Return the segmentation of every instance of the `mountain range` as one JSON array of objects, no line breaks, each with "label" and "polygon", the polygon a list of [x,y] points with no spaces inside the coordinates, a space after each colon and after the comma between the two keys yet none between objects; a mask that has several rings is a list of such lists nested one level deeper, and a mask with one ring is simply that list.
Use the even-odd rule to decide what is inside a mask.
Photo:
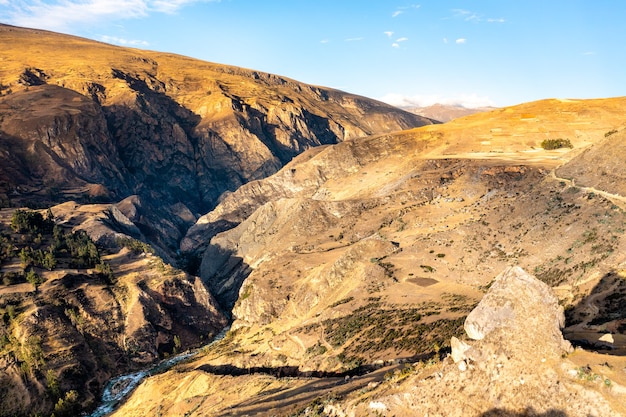
[{"label": "mountain range", "polygon": [[447,122],[457,118],[481,112],[490,111],[497,109],[491,106],[483,107],[473,107],[469,108],[461,105],[448,105],[436,103],[432,105],[419,107],[409,106],[402,106],[401,108],[407,111],[442,122]]},{"label": "mountain range", "polygon": [[265,73],[170,54],[118,47],[51,32],[0,25],[0,185],[2,241],[0,300],[0,415],[73,415],[95,408],[107,380],[212,340],[227,325],[227,335],[173,369],[147,378],[113,415],[513,415],[626,415],[626,361],[625,269],[624,116],[626,97],[590,100],[549,99],[476,113],[443,123],[374,100]]}]

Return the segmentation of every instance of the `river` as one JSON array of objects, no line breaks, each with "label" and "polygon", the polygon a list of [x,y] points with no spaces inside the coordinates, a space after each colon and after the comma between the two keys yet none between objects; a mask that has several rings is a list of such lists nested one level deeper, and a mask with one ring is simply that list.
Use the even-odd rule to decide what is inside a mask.
[{"label": "river", "polygon": [[[157,363],[148,368],[128,374],[119,376],[111,379],[104,388],[100,405],[87,417],[103,417],[108,415],[113,412],[120,403],[147,377],[153,375],[164,372],[177,364],[198,354],[201,348],[176,355]],[[224,338],[230,327],[226,327],[208,344],[204,347],[210,346]]]}]

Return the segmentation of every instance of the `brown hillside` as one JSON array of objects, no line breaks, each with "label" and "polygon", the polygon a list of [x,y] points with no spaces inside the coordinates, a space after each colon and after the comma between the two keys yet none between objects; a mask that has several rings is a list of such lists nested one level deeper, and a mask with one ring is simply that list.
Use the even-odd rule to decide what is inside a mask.
[{"label": "brown hillside", "polygon": [[[183,233],[194,221],[193,216],[212,208],[223,191],[233,190],[248,181],[262,178],[273,173],[299,153],[311,147],[349,140],[368,135],[430,124],[430,120],[369,99],[330,89],[308,85],[270,74],[168,54],[113,46],[85,39],[43,31],[0,25],[0,61],[0,140],[5,146],[0,158],[0,192],[6,204],[28,204],[42,206],[71,199],[115,201],[133,194],[138,194],[143,207],[141,225],[149,238],[167,254],[173,254]],[[173,206],[182,204],[192,219],[181,217]]]},{"label": "brown hillside", "polygon": [[[202,217],[186,236],[183,248],[204,251],[201,274],[221,301],[233,305],[233,335],[186,368],[189,381],[223,379],[211,371],[227,365],[234,369],[297,369],[301,372],[350,370],[363,364],[381,364],[427,356],[448,345],[451,335],[462,336],[461,324],[500,270],[517,264],[554,288],[573,319],[581,316],[586,340],[597,349],[605,332],[610,330],[617,353],[625,349],[624,318],[615,308],[624,297],[618,274],[601,284],[601,277],[622,269],[624,261],[624,213],[620,199],[570,184],[557,176],[585,149],[603,145],[606,132],[621,128],[625,98],[578,101],[546,100],[470,116],[452,122],[315,149],[298,157],[278,173],[262,181],[251,182],[224,198],[215,210]],[[144,414],[157,408],[175,413],[188,408],[174,398],[189,396],[188,386],[173,387],[171,378],[179,378],[179,372],[150,380],[118,415]],[[248,380],[246,395],[259,394],[247,403],[237,401],[237,389],[197,393],[192,406],[205,415],[223,415],[214,406],[214,395],[232,398],[233,415],[254,403],[257,411],[272,406],[276,415],[292,415],[298,406],[263,401],[261,376],[256,384]],[[569,138],[574,149],[542,150],[543,139]],[[279,377],[275,393],[289,394]],[[160,398],[172,391],[160,401],[144,402],[145,396]],[[333,390],[320,389],[317,398]],[[623,146],[613,142],[617,155]],[[587,166],[589,171],[600,172],[597,166]],[[617,359],[605,356],[608,364]],[[570,338],[582,337],[570,331]],[[302,399],[300,411],[308,404]]]},{"label": "brown hillside", "polygon": [[[0,169],[3,204],[44,204],[76,199],[53,207],[56,225],[70,232],[86,231],[96,244],[101,263],[75,265],[69,256],[95,255],[93,243],[74,255],[68,243],[55,245],[54,231],[20,233],[8,227],[14,209],[2,211],[0,310],[0,410],[7,414],[72,414],[92,405],[106,378],[212,337],[232,312],[233,325],[225,338],[173,370],[148,378],[115,415],[414,415],[425,409],[444,416],[449,403],[457,415],[622,415],[626,389],[621,356],[626,349],[626,277],[625,202],[619,183],[626,98],[591,100],[544,100],[468,116],[440,125],[369,99],[268,74],[168,54],[123,48],[43,31],[1,26],[0,77]],[[470,346],[463,331],[465,319],[486,293],[492,301],[478,310],[494,312],[473,329],[504,323],[504,329]],[[574,343],[596,351],[569,352],[561,338],[562,305],[566,311],[565,336]],[[200,279],[163,263],[162,258],[175,260],[200,274]],[[573,147],[545,151],[542,141],[562,142]],[[41,275],[37,285],[26,282],[29,266]],[[45,268],[46,252],[58,257],[57,266]],[[445,358],[452,344],[462,358]]]}]

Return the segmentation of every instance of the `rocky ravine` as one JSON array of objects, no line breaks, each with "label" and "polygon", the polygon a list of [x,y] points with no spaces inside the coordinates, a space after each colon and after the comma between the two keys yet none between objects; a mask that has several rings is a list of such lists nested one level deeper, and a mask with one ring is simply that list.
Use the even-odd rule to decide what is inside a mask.
[{"label": "rocky ravine", "polygon": [[[199,341],[201,333],[211,334],[225,321],[215,304],[234,313],[233,331],[196,361],[146,382],[129,402],[125,413],[214,413],[207,407],[266,410],[270,406],[307,414],[308,402],[320,403],[325,392],[345,396],[350,390],[334,391],[337,379],[390,363],[433,358],[449,345],[451,336],[461,337],[463,319],[480,299],[496,272],[511,264],[518,264],[558,290],[561,301],[577,313],[580,300],[605,273],[619,280],[625,262],[624,213],[609,197],[576,187],[574,182],[559,180],[553,170],[623,125],[624,99],[572,101],[550,100],[517,106],[395,134],[381,133],[430,122],[363,98],[262,73],[163,54],[114,47],[52,33],[1,26],[3,44],[0,97],[4,200],[14,204],[72,199],[108,202],[102,205],[59,205],[52,211],[68,228],[85,230],[98,242],[118,282],[99,282],[100,272],[89,270],[43,273],[39,294],[26,284],[8,285],[2,295],[4,333],[18,340],[8,347],[17,354],[9,375],[15,405],[48,412],[62,399],[57,415],[70,414],[71,390],[90,383],[80,405],[87,407],[105,376]],[[153,243],[162,257],[173,261],[185,234],[181,264],[201,258],[202,282],[146,254],[127,255],[114,238],[131,237]],[[42,318],[41,307],[56,312],[63,326],[41,333],[55,343],[40,346],[31,328],[20,326]],[[541,150],[542,139],[569,138],[575,149]],[[282,375],[315,375],[335,377],[331,382],[283,379]],[[105,365],[99,340],[125,361]],[[28,375],[16,365],[34,357],[41,368]],[[53,304],[65,295],[50,290],[63,288],[78,301],[70,306]],[[92,355],[95,359],[88,365],[62,362]],[[111,328],[101,325],[103,311],[112,312]],[[364,379],[347,383],[354,390],[365,389]],[[101,326],[107,330],[95,343],[91,338]],[[62,389],[55,390],[54,376],[62,375]],[[622,155],[623,149],[618,141],[609,149]],[[76,336],[57,341],[64,329]],[[376,373],[367,376],[372,383],[385,377]],[[148,395],[153,390],[177,395]],[[105,371],[90,381],[96,369]],[[187,230],[208,209],[209,213]]]},{"label": "rocky ravine", "polygon": [[561,334],[564,321],[563,309],[550,287],[518,267],[509,267],[496,277],[489,290],[464,322],[465,334],[451,338],[451,354],[400,366],[383,368],[379,373],[343,378],[279,378],[251,369],[237,377],[221,374],[218,368],[205,367],[200,360],[147,380],[114,415],[119,416],[141,416],[157,412],[163,415],[231,416],[248,415],[357,417],[370,415],[403,417],[420,416],[594,417],[625,415],[626,379],[622,369],[626,364],[625,360],[604,355],[589,356],[579,349],[574,350]]},{"label": "rocky ravine", "polygon": [[[179,242],[199,216],[215,206],[224,192],[274,173],[300,153],[317,146],[355,140],[364,136],[432,124],[430,120],[369,99],[260,72],[201,61],[170,54],[127,49],[51,32],[0,25],[0,166],[0,204],[4,207],[52,207],[57,221],[69,232],[84,230],[96,243],[115,280],[103,281],[94,267],[69,270],[62,264],[50,271],[36,267],[44,282],[36,292],[30,284],[2,285],[0,293],[2,352],[1,415],[41,413],[71,414],[81,407],[91,407],[106,378],[153,361],[176,350],[200,344],[227,323],[206,283],[167,264],[176,264],[195,271],[195,257],[180,257]],[[54,239],[49,236],[21,238],[5,227],[6,235],[36,249]],[[17,254],[8,249],[1,273],[23,272]],[[19,369],[37,351],[37,368]],[[130,252],[116,241],[121,238],[130,243]],[[5,226],[10,222],[11,210],[3,214]]]},{"label": "rocky ravine", "polygon": [[[278,173],[264,180],[250,182],[224,197],[213,211],[202,217],[183,240],[183,249],[203,253],[200,273],[225,308],[232,308],[234,320],[231,335],[186,370],[189,385],[219,379],[214,370],[262,370],[337,373],[355,371],[361,366],[430,357],[448,347],[451,336],[462,336],[462,322],[485,292],[496,272],[513,263],[533,272],[539,279],[556,289],[571,318],[586,315],[583,299],[607,273],[617,280],[624,274],[624,211],[611,199],[554,177],[579,160],[582,149],[609,146],[616,155],[623,155],[622,131],[607,136],[615,140],[608,145],[604,136],[622,123],[623,98],[581,102],[545,101],[501,109],[440,125],[313,149],[297,157]],[[592,330],[598,339],[603,331],[611,331],[615,341],[620,341],[623,319],[612,306],[610,317]],[[542,150],[541,140],[553,137],[571,137],[574,149]],[[247,405],[265,406],[262,386],[250,381]],[[623,298],[623,292],[601,293],[615,308]],[[174,387],[173,381],[164,376],[146,384]],[[285,382],[279,379],[270,379],[278,387]],[[231,392],[235,410],[238,397]],[[620,177],[620,168],[610,175]]]},{"label": "rocky ravine", "polygon": [[[603,274],[620,269],[624,260],[623,211],[611,201],[554,178],[550,173],[560,163],[559,172],[579,160],[574,157],[580,148],[549,151],[534,148],[540,141],[531,135],[511,137],[507,149],[497,131],[498,150],[490,153],[472,151],[483,144],[457,139],[462,126],[454,123],[317,148],[297,157],[280,172],[264,180],[251,182],[224,197],[218,206],[190,228],[181,249],[204,254],[199,272],[225,309],[232,309],[239,338],[236,343],[247,348],[227,359],[238,366],[284,365],[333,370],[392,357],[426,354],[456,331],[456,321],[462,318],[488,284],[490,274],[512,262],[532,271],[550,286],[559,286],[563,302],[575,307],[588,287],[578,288],[584,282],[595,283]],[[519,114],[534,106],[534,115],[542,120],[546,134],[573,135],[604,147],[604,133],[620,120],[618,106],[605,131],[596,134],[597,125],[590,125],[590,131],[580,131],[580,125],[560,121],[562,116],[546,101],[543,109],[538,102],[502,110],[499,114],[470,116],[465,120],[483,140],[493,124],[518,129]],[[418,317],[426,336],[416,345],[406,327],[412,325],[394,314]],[[377,324],[392,328],[387,336],[373,334]],[[564,113],[569,104],[559,103]],[[604,112],[601,102],[596,102],[598,110]]]}]

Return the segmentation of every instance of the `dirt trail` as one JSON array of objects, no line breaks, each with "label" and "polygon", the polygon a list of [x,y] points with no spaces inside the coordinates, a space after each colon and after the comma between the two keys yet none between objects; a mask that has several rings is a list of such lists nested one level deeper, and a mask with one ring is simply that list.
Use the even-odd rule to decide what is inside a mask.
[{"label": "dirt trail", "polygon": [[295,336],[288,332],[286,335],[291,341],[300,346],[302,352],[306,352],[306,347],[302,341],[298,336]]},{"label": "dirt trail", "polygon": [[591,187],[582,186],[576,185],[574,179],[569,179],[558,177],[554,168],[550,173],[551,178],[557,181],[563,182],[571,187],[576,187],[588,193],[592,193],[600,195],[610,200],[615,204],[621,208],[626,210],[626,197],[611,193]]},{"label": "dirt trail", "polygon": [[0,286],[0,296],[2,295],[20,293],[29,293],[34,291],[33,285],[29,283],[23,283],[19,284],[5,286]]}]

